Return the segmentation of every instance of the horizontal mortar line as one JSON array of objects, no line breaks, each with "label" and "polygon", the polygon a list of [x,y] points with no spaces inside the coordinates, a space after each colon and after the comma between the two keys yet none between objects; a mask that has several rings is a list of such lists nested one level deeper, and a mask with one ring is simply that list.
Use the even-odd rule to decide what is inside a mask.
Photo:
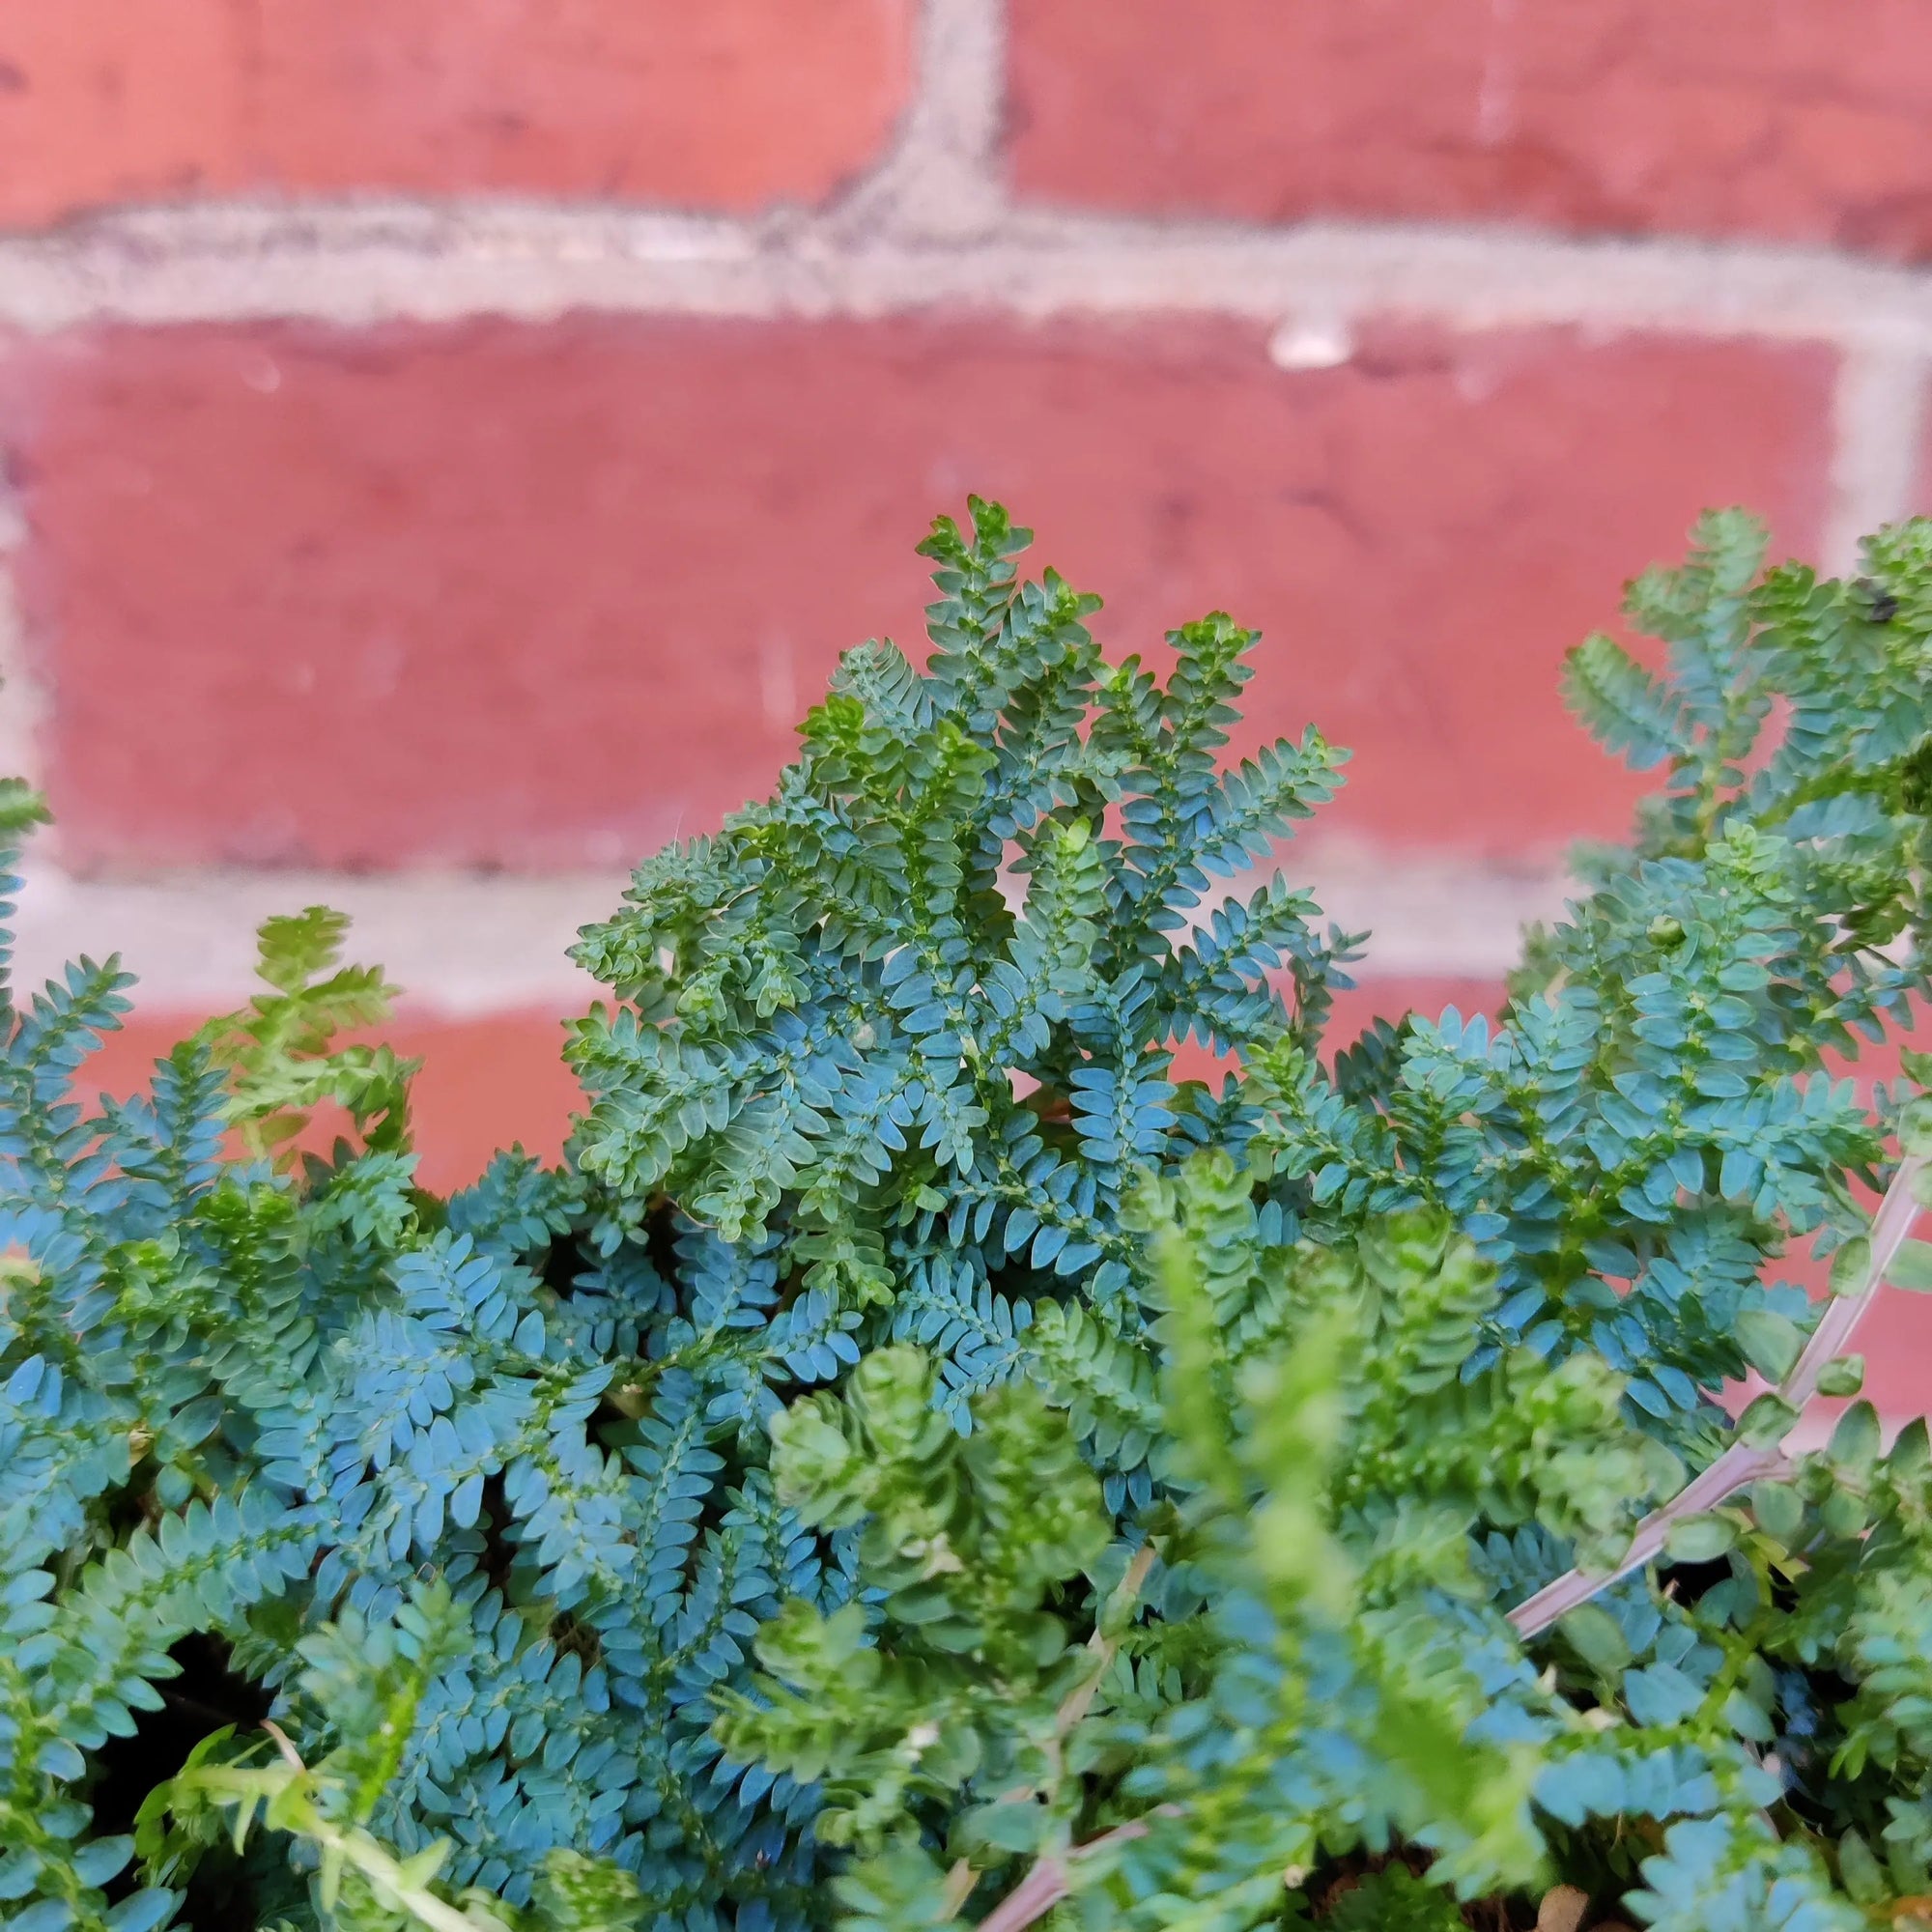
[{"label": "horizontal mortar line", "polygon": [[92,322],[302,318],[352,324],[496,314],[536,320],[577,310],[747,316],[876,316],[957,305],[1032,317],[1069,313],[1205,312],[1270,319],[1394,311],[1437,317],[1459,327],[1560,322],[1605,328],[1665,326],[1701,335],[1816,339],[1932,350],[1932,274],[1817,248],[1664,239],[1577,239],[1501,225],[1327,222],[1283,227],[1008,212],[978,236],[928,241],[839,215],[737,220],[488,199],[446,204],[359,201],[310,205],[229,204],[119,213],[43,236],[0,239],[0,325],[45,331]]},{"label": "horizontal mortar line", "polygon": [[[610,916],[627,881],[607,872],[525,876],[426,871],[382,876],[283,871],[205,871],[136,880],[76,879],[29,857],[16,923],[16,982],[35,987],[72,957],[119,954],[139,980],[137,1009],[198,1013],[238,1006],[255,991],[253,931],[264,918],[323,902],[352,916],[347,956],[382,966],[416,1010],[457,1020],[528,1010],[562,1011],[583,1008],[601,989],[564,956],[580,926]],[[1558,868],[1516,867],[1330,846],[1319,853],[1284,855],[1282,870],[1312,893],[1327,918],[1347,930],[1375,935],[1353,977],[1364,980],[1417,977],[1496,980],[1517,961],[1522,925],[1561,916],[1570,882]],[[1224,889],[1240,894],[1259,881],[1257,875]]]}]

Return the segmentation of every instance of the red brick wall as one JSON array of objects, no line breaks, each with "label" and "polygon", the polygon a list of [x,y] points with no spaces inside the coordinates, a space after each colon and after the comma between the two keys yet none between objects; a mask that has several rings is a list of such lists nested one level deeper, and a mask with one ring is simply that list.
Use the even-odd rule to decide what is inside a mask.
[{"label": "red brick wall", "polygon": [[1269,643],[1249,695],[1251,738],[1319,724],[1356,752],[1338,826],[1380,841],[1500,857],[1624,824],[1633,785],[1609,760],[1580,755],[1555,690],[1560,653],[1611,607],[1622,575],[1675,544],[1701,502],[1744,497],[1765,507],[1789,544],[1818,539],[1833,361],[1823,347],[1546,329],[1463,333],[1377,322],[1337,368],[1278,370],[1256,325],[1209,317],[1018,322],[1000,316],[748,321],[610,315],[344,330],[273,323],[80,331],[13,353],[32,539],[15,574],[29,636],[55,641],[45,754],[71,857],[90,864],[596,865],[706,825],[767,785],[841,647],[870,633],[916,639],[930,588],[910,543],[971,485],[1035,520],[1051,561],[1107,595],[1100,635],[1124,651],[1218,603],[1263,628]]},{"label": "red brick wall", "polygon": [[1318,215],[1534,221],[1562,231],[1768,239],[1828,243],[1911,261],[1932,252],[1932,15],[1916,0],[1012,0],[1012,176],[1025,191],[1094,209],[1206,213],[1277,221]]},{"label": "red brick wall", "polygon": [[874,159],[907,96],[908,0],[0,0],[0,216],[24,228],[119,205],[275,192],[295,197],[361,190],[442,196],[492,190],[535,196],[612,196],[682,207],[753,211],[778,201],[821,202]]},{"label": "red brick wall", "polygon": [[243,990],[242,932],[264,904],[327,896],[375,908],[369,942],[411,985],[434,1172],[452,1179],[497,1139],[556,1146],[570,1095],[554,1064],[554,1019],[587,992],[549,960],[612,898],[624,862],[763,789],[840,647],[873,633],[917,639],[924,582],[911,544],[971,489],[1003,496],[1040,531],[1040,557],[1108,596],[1101,635],[1122,652],[1216,605],[1265,630],[1252,724],[1269,734],[1313,720],[1357,751],[1346,792],[1294,858],[1343,917],[1382,930],[1351,1015],[1489,997],[1524,912],[1560,906],[1565,842],[1619,826],[1634,789],[1562,717],[1556,663],[1706,501],[1747,501],[1770,516],[1778,545],[1845,562],[1858,528],[1918,505],[1932,247],[1932,9],[1913,0],[0,0],[0,762],[32,769],[60,811],[27,913],[27,956],[122,943],[151,981],[147,1019],[105,1071],[115,1084],[178,1019]]}]

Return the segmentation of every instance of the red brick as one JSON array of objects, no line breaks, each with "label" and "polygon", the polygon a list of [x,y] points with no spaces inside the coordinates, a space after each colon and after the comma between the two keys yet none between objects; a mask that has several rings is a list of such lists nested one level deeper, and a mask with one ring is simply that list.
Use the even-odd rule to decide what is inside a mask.
[{"label": "red brick", "polygon": [[1498,1013],[1506,1002],[1506,991],[1501,979],[1406,977],[1397,978],[1364,978],[1352,988],[1336,992],[1322,1048],[1325,1059],[1353,1043],[1377,1019],[1398,1021],[1413,1010],[1435,1017],[1452,1005],[1465,1016]]},{"label": "red brick", "polygon": [[1010,39],[1011,170],[1021,190],[1062,202],[1144,212],[1205,212],[1272,220],[1326,215],[1520,218],[1577,231],[1663,232],[1822,242],[1915,259],[1932,253],[1932,14],[1918,0],[1121,0],[1098,10],[1081,0],[1013,0]]},{"label": "red brick", "polygon": [[[562,1061],[563,1029],[559,1016],[548,1013],[513,1013],[459,1021],[405,1012],[375,1036],[424,1063],[412,1088],[412,1117],[419,1157],[418,1179],[439,1194],[473,1181],[496,1150],[520,1143],[528,1153],[550,1162],[559,1157],[572,1115],[584,1107],[582,1092]],[[156,1060],[192,1031],[206,1015],[155,1012],[139,1005],[124,1030],[109,1037],[76,1080],[77,1094],[125,1096],[145,1087]],[[323,1149],[347,1123],[318,1113],[308,1142]]]},{"label": "red brick", "polygon": [[109,204],[242,193],[503,191],[602,197],[726,210],[821,200],[880,155],[907,88],[910,0],[482,0],[462,7],[427,0],[0,0],[0,221],[32,226]]},{"label": "red brick", "polygon": [[234,10],[216,0],[0,0],[0,220],[15,225],[44,222],[83,208],[118,200],[148,201],[232,186],[242,129],[238,81],[242,58]]},{"label": "red brick", "polygon": [[1269,735],[1314,721],[1358,754],[1329,826],[1399,845],[1516,853],[1620,828],[1635,784],[1569,724],[1556,694],[1563,650],[1614,610],[1622,579],[1680,543],[1698,505],[1743,498],[1771,512],[1781,543],[1808,546],[1817,529],[1831,359],[1813,349],[1540,331],[1464,338],[1393,327],[1372,331],[1348,366],[1289,374],[1270,365],[1260,328],[1209,321],[1030,327],[986,320],[753,324],[586,317],[348,333],[302,327],[120,331],[16,348],[0,387],[31,531],[20,574],[32,649],[53,695],[52,784],[68,852],[83,862],[606,864],[703,827],[769,784],[842,646],[882,632],[918,645],[928,585],[911,543],[972,487],[1006,498],[1042,532],[1036,557],[1110,595],[1099,635],[1119,654],[1214,606],[1264,629],[1252,721]]}]

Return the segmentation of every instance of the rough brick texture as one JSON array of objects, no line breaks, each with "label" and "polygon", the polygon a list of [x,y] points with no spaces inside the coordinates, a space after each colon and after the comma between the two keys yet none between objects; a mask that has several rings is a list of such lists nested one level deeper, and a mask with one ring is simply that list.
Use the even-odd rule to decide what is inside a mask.
[{"label": "rough brick texture", "polygon": [[1021,190],[1065,202],[1148,212],[1199,211],[1274,220],[1319,215],[1513,218],[1584,231],[1664,232],[1823,242],[1914,259],[1932,254],[1932,12],[1909,0],[1011,0],[1011,170]]},{"label": "rough brick texture", "polygon": [[1346,367],[1290,374],[1270,365],[1261,329],[1212,322],[1029,327],[991,321],[738,324],[590,318],[346,334],[306,327],[115,331],[17,348],[0,372],[1,425],[30,524],[19,573],[32,658],[52,692],[51,781],[67,854],[84,862],[607,864],[703,827],[769,783],[841,647],[873,633],[919,644],[925,565],[910,554],[929,513],[979,488],[1034,520],[1043,560],[1110,594],[1099,634],[1119,653],[1216,604],[1265,631],[1250,721],[1270,735],[1312,720],[1358,754],[1333,827],[1391,843],[1513,853],[1620,827],[1634,784],[1562,718],[1556,677],[1563,649],[1613,611],[1622,578],[1649,557],[1675,554],[1698,505],[1740,498],[1769,510],[1784,544],[1815,540],[1831,365],[1822,350],[1540,332],[1474,338],[1393,327],[1370,330]]},{"label": "rough brick texture", "polygon": [[880,154],[904,101],[911,0],[0,0],[0,221],[32,226],[102,205],[205,196],[363,190],[437,194],[489,191],[635,200],[722,210],[821,200]]}]

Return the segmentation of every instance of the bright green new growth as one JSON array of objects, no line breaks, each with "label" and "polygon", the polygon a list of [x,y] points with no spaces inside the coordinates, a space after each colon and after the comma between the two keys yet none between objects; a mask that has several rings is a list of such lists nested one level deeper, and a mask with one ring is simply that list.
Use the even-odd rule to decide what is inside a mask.
[{"label": "bright green new growth", "polygon": [[[1827,1077],[1824,1060],[1900,1021],[1926,990],[1932,790],[1932,526],[1883,532],[1855,584],[1761,567],[1762,534],[1734,513],[1703,522],[1688,567],[1637,581],[1630,611],[1665,648],[1654,667],[1597,638],[1571,657],[1568,696],[1600,739],[1665,779],[1629,850],[1594,854],[1567,923],[1538,936],[1497,1019],[1410,1018],[1324,1062],[1320,1033],[1350,942],[1280,880],[1211,900],[1335,786],[1339,756],[1313,734],[1219,770],[1254,639],[1220,615],[1173,635],[1174,676],[1106,663],[1087,627],[1097,602],[1013,569],[1026,534],[979,502],[970,537],[941,520],[927,669],[880,643],[850,653],[772,798],[642,867],[625,906],[579,949],[616,995],[571,1040],[592,1102],[557,1172],[511,1154],[447,1203],[414,1188],[404,1063],[332,1037],[380,1017],[382,975],[336,967],[341,923],[316,910],[264,929],[265,995],[160,1063],[152,1097],[88,1114],[68,1090],[126,981],[87,962],[0,1026],[0,1919],[29,1932],[155,1932],[171,1915],[377,1929],[880,1927],[1455,1927],[1459,1898],[1533,1898],[1556,1878],[1667,1932],[1904,1924],[1932,1887],[1932,1453],[1917,1424],[1886,1451],[1868,1404],[1808,1455],[1783,1445],[1811,1394],[1856,1392],[1855,1328],[1879,1286],[1932,1287],[1932,1250],[1908,1238],[1932,1148],[1932,1101]],[[345,1107],[360,1140],[295,1168],[288,1148],[320,1101]],[[1183,1040],[1239,1050],[1245,1071],[1218,1094],[1174,1069]],[[1775,1270],[1804,1246],[1834,1256],[1822,1310]],[[1751,1368],[1773,1384],[1735,1427],[1713,1398]],[[199,1740],[158,1762],[163,1726],[191,1699]],[[38,812],[17,787],[0,794],[10,843]]]},{"label": "bright green new growth", "polygon": [[330,1047],[336,1032],[382,1024],[398,989],[385,983],[380,969],[337,966],[349,920],[328,908],[313,905],[298,915],[270,918],[259,930],[259,973],[270,990],[255,997],[244,1011],[212,1019],[195,1035],[193,1043],[207,1048],[211,1064],[227,1075],[230,1113],[250,1154],[281,1153],[301,1134],[317,1105],[328,1101],[343,1109],[370,1151],[408,1146],[408,1084],[420,1063],[399,1060],[387,1045]]}]

